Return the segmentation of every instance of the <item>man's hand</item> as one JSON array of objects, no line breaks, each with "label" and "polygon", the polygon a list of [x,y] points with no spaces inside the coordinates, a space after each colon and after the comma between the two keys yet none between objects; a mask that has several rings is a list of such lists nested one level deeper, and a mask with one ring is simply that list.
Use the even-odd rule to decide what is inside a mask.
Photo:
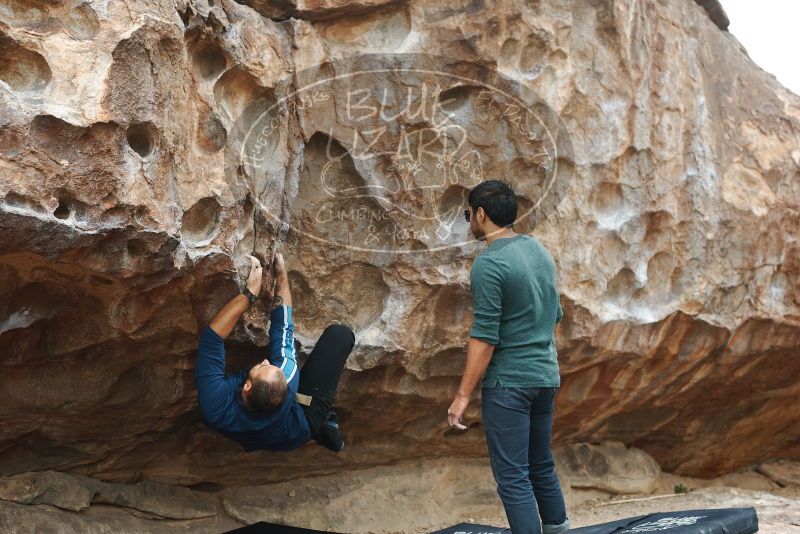
[{"label": "man's hand", "polygon": [[275,256],[273,265],[276,278],[280,279],[287,276],[287,273],[284,260],[282,253],[278,252]]},{"label": "man's hand", "polygon": [[[239,319],[248,309],[251,301],[242,294],[238,294],[221,309],[214,317],[209,325],[211,329],[224,339],[228,337]],[[255,295],[259,294],[262,284],[262,268],[258,259],[252,256],[248,256],[251,262],[251,266],[246,285],[247,289]]]},{"label": "man's hand", "polygon": [[469,342],[466,365],[456,397],[448,411],[448,421],[452,429],[467,430],[466,426],[462,424],[462,418],[469,404],[471,394],[483,375],[491,359],[495,346],[483,340],[471,337]]},{"label": "man's hand", "polygon": [[462,424],[463,416],[467,408],[470,401],[470,397],[458,394],[448,410],[448,422],[451,428],[454,428],[460,430],[465,430],[468,428]]},{"label": "man's hand", "polygon": [[246,286],[249,291],[255,295],[259,295],[262,284],[262,267],[260,261],[253,256],[249,256],[251,263],[251,267]]}]

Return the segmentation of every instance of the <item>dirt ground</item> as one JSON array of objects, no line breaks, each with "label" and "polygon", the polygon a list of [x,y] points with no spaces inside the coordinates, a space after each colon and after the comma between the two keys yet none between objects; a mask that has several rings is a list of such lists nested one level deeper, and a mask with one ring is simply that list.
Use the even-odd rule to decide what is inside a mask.
[{"label": "dirt ground", "polygon": [[[309,478],[281,484],[226,490],[221,496],[227,514],[236,520],[247,524],[262,520],[355,534],[378,533],[422,534],[463,522],[508,526],[487,461],[483,459],[442,459],[368,469],[325,477]],[[652,492],[645,494],[614,495],[598,490],[572,488],[568,477],[562,476],[572,527],[586,526],[656,512],[710,508],[756,507],[762,534],[800,534],[800,487],[782,487],[756,471],[745,471],[712,480],[700,480],[660,473]],[[689,493],[675,494],[675,486],[681,484]]]}]

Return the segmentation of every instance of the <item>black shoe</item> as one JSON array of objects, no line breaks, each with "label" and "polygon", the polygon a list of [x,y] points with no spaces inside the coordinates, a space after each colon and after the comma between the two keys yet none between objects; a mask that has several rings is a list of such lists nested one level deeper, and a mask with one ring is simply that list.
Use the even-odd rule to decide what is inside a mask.
[{"label": "black shoe", "polygon": [[317,443],[335,452],[339,452],[343,449],[345,444],[340,432],[337,418],[335,412],[331,411],[326,421],[322,426],[319,431],[316,438]]},{"label": "black shoe", "polygon": [[335,428],[338,434],[341,441],[341,445],[338,452],[344,449],[345,445],[344,441],[339,430],[338,419],[335,411],[332,410],[328,417],[328,425],[329,425]]},{"label": "black shoe", "polygon": [[327,420],[328,424],[331,424],[337,428],[338,428],[338,419],[335,411],[331,410],[328,415]]}]

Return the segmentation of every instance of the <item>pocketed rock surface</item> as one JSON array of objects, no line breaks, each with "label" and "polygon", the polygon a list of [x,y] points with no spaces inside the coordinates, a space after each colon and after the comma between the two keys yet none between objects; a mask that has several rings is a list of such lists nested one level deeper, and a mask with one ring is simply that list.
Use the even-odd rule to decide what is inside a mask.
[{"label": "pocketed rock surface", "polygon": [[[549,247],[556,259],[565,318],[556,336],[563,380],[554,424],[557,445],[612,441],[644,450],[668,472],[710,478],[753,464],[800,457],[800,381],[800,240],[800,100],[752,62],[731,33],[716,2],[670,1],[316,1],[236,3],[230,0],[64,1],[2,0],[0,12],[0,476],[50,470],[115,483],[154,482],[207,489],[262,484],[444,457],[485,457],[477,397],[466,414],[472,432],[449,433],[445,417],[462,369],[470,320],[469,267],[483,246],[469,240],[461,212],[467,187],[483,178],[505,178],[515,183],[525,213],[539,205],[540,178],[558,168],[554,201],[517,225]],[[337,408],[348,448],[337,456],[311,444],[290,454],[246,453],[201,424],[193,381],[197,336],[217,310],[239,290],[250,252],[267,262],[281,249],[289,264],[300,350],[307,354],[327,323],[351,324],[358,339],[341,384]],[[515,129],[515,115],[501,113],[473,128],[459,130],[459,153],[441,158],[451,139],[422,140],[433,119],[368,115],[360,124],[344,111],[352,95],[344,82],[291,106],[281,105],[316,65],[328,77],[362,54],[419,54],[426,66],[439,54],[455,72],[483,65],[556,116],[570,148],[543,163]],[[231,371],[263,358],[268,321],[262,306],[248,313],[227,344]],[[444,108],[453,120],[467,120],[482,95],[473,81],[448,88]],[[404,86],[437,76],[421,72],[414,79],[370,74],[358,83],[399,95]],[[410,133],[418,158],[404,161],[389,149],[398,146],[399,132]],[[353,137],[374,142],[367,157],[353,149]],[[266,115],[272,136],[251,135]]]}]

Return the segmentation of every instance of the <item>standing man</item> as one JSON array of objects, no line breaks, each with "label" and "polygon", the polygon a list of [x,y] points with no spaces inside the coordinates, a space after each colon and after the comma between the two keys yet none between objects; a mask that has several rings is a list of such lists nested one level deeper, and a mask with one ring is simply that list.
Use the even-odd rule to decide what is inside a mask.
[{"label": "standing man", "polygon": [[467,429],[461,422],[473,390],[482,376],[482,415],[493,474],[513,534],[560,534],[570,529],[564,499],[551,451],[551,436],[555,396],[561,384],[554,338],[554,327],[563,317],[556,285],[555,263],[547,250],[534,237],[515,233],[512,228],[517,215],[517,201],[515,193],[507,182],[492,180],[478,184],[470,193],[465,217],[475,238],[488,242],[488,248],[475,260],[471,270],[471,287],[474,311],[466,365],[457,395],[447,413],[451,428]]},{"label": "standing man", "polygon": [[300,447],[311,439],[336,452],[343,450],[344,444],[332,406],[342,371],[356,339],[351,329],[341,324],[330,325],[323,332],[302,369],[298,371],[294,343],[293,308],[287,273],[282,254],[277,253],[274,265],[276,284],[270,315],[269,341],[267,358],[248,369],[232,375],[226,375],[224,342],[243,313],[258,300],[262,282],[262,267],[258,260],[251,256],[251,268],[245,290],[225,305],[201,334],[195,376],[199,404],[204,422],[225,436],[237,442],[248,452],[259,449],[286,451]]}]

